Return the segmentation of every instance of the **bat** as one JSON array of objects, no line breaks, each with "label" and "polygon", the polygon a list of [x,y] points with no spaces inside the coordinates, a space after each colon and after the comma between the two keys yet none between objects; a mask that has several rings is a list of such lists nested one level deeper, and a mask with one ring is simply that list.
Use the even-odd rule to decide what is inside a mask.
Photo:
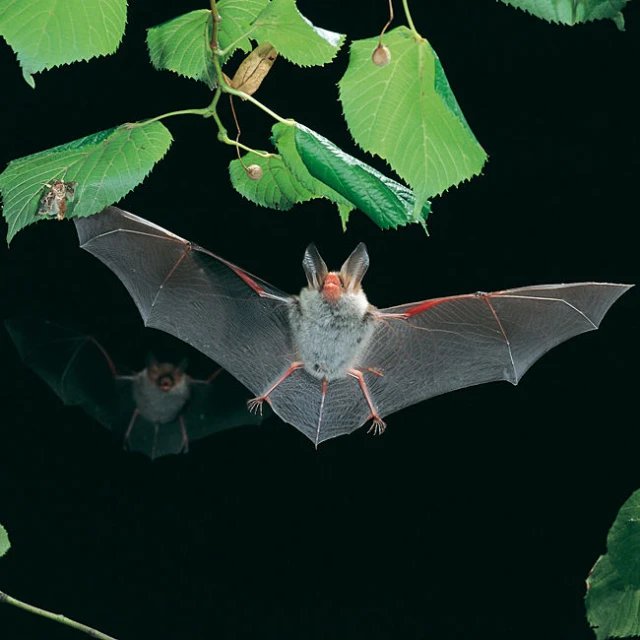
[{"label": "bat", "polygon": [[55,179],[50,184],[46,183],[44,184],[48,189],[40,199],[37,214],[39,215],[55,217],[59,220],[64,219],[68,201],[73,201],[78,182],[73,181],[67,182]]},{"label": "bat", "polygon": [[370,262],[365,245],[359,244],[337,272],[330,272],[313,243],[306,250],[302,264],[308,282],[298,296],[287,294],[218,256],[150,222],[113,206],[96,215],[74,219],[81,247],[96,256],[118,276],[134,299],[145,324],[172,334],[214,359],[256,395],[248,405],[258,413],[266,401],[281,419],[293,425],[317,445],[330,438],[350,433],[371,420],[370,432],[383,433],[385,416],[428,398],[465,387],[500,379],[516,384],[531,365],[548,350],[577,334],[596,329],[610,307],[631,286],[592,282],[529,287],[440,298],[380,309],[369,303],[360,285]]},{"label": "bat", "polygon": [[112,360],[103,347],[92,337],[51,322],[28,318],[11,318],[4,322],[23,362],[43,379],[67,406],[79,406],[95,420],[122,438],[125,449],[139,452],[153,459],[167,455],[188,452],[190,443],[218,431],[238,426],[261,423],[261,416],[250,414],[246,405],[248,393],[238,382],[219,368],[206,380],[193,379],[186,372],[186,360],[178,364],[160,362],[151,355],[142,370],[132,375],[119,374]]}]

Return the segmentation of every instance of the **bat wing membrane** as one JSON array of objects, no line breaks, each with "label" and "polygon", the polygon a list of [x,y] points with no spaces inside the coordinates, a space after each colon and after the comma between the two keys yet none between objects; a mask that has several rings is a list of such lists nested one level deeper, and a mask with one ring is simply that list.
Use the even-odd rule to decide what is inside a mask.
[{"label": "bat wing membrane", "polygon": [[221,365],[256,395],[263,393],[268,385],[282,374],[294,359],[289,328],[288,309],[292,297],[209,252],[145,220],[114,207],[109,207],[99,214],[75,220],[81,247],[96,256],[120,278],[133,298],[146,325],[165,331],[192,345]]},{"label": "bat wing membrane", "polygon": [[630,287],[626,285],[598,283],[579,283],[519,288],[486,294],[473,294],[398,306],[380,310],[381,318],[363,361],[363,366],[378,370],[383,376],[365,374],[372,398],[379,413],[383,416],[428,398],[462,388],[493,381],[507,380],[516,385],[528,368],[551,348],[579,334],[596,329],[613,303]]}]

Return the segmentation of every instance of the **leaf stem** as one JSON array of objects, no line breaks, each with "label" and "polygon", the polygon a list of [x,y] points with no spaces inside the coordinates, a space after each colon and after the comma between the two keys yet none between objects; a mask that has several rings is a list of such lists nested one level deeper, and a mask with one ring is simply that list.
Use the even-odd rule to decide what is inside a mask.
[{"label": "leaf stem", "polygon": [[295,122],[291,119],[287,119],[283,118],[250,95],[242,91],[233,88],[226,84],[221,89],[226,93],[237,96],[252,103],[276,120],[282,123],[290,126],[294,126]]},{"label": "leaf stem", "polygon": [[204,108],[196,108],[181,110],[165,113],[143,121],[133,123],[129,123],[133,126],[138,127],[145,126],[153,122],[169,117],[180,115],[199,115],[205,117],[210,117],[212,114],[209,107]]},{"label": "leaf stem", "polygon": [[408,0],[402,0],[403,6],[408,24],[416,39],[422,39],[422,37],[417,30],[413,22],[409,9],[408,4]]},{"label": "leaf stem", "polygon": [[210,47],[214,53],[214,55],[218,55],[218,24],[221,20],[216,3],[216,0],[210,0],[211,9],[213,26],[212,31],[212,36],[210,44]]},{"label": "leaf stem", "polygon": [[278,157],[278,154],[274,153],[264,152],[256,150],[228,137],[227,134],[223,136],[219,136],[219,140],[225,144],[239,148],[263,158]]},{"label": "leaf stem", "polygon": [[6,603],[22,609],[45,618],[50,619],[83,632],[94,638],[101,640],[116,640],[116,639],[93,628],[70,619],[60,614],[56,614],[23,602],[12,597],[0,590],[0,603]]}]

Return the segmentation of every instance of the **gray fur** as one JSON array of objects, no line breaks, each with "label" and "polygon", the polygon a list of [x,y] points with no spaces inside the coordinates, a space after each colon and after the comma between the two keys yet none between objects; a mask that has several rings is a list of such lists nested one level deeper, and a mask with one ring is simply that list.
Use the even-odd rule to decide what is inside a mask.
[{"label": "gray fur", "polygon": [[344,293],[335,301],[327,301],[318,290],[311,288],[303,288],[296,304],[290,306],[290,321],[298,358],[312,376],[329,381],[346,377],[348,369],[357,366],[359,356],[367,345],[373,333],[375,320],[365,295],[361,290],[354,293]]},{"label": "gray fur", "polygon": [[185,374],[171,389],[164,391],[149,379],[146,368],[134,376],[132,388],[134,397],[139,413],[145,418],[153,423],[166,424],[176,419],[181,412],[189,398],[190,392],[188,378]]}]

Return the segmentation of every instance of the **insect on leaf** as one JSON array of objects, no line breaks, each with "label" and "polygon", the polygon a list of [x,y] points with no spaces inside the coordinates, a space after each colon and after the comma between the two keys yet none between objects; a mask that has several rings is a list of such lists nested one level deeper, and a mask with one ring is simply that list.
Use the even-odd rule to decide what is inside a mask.
[{"label": "insect on leaf", "polygon": [[103,0],[99,2],[79,2],[75,0],[6,0],[0,3],[0,33],[16,53],[26,82],[35,89],[35,82],[32,74],[61,65],[76,62],[114,53],[122,39],[126,22],[127,0]]},{"label": "insect on leaf", "polygon": [[391,166],[414,190],[416,208],[420,208],[426,200],[479,173],[487,157],[467,123],[455,99],[436,53],[425,39],[417,40],[408,28],[400,27],[386,34],[383,40],[390,51],[390,63],[382,67],[374,64],[371,57],[378,44],[378,37],[355,41],[351,46],[349,67],[339,84],[340,96],[346,121],[354,139],[364,150],[384,158]]},{"label": "insect on leaf", "polygon": [[54,180],[78,183],[74,189],[73,200],[66,196],[66,217],[90,215],[119,200],[144,180],[153,167],[166,153],[172,140],[169,130],[158,121],[143,125],[127,124],[97,133],[48,150],[13,160],[0,175],[0,190],[4,203],[3,214],[8,224],[7,242],[10,242],[17,232],[26,226],[44,218],[38,211],[42,204],[40,199],[46,194],[47,184],[52,185]]}]

